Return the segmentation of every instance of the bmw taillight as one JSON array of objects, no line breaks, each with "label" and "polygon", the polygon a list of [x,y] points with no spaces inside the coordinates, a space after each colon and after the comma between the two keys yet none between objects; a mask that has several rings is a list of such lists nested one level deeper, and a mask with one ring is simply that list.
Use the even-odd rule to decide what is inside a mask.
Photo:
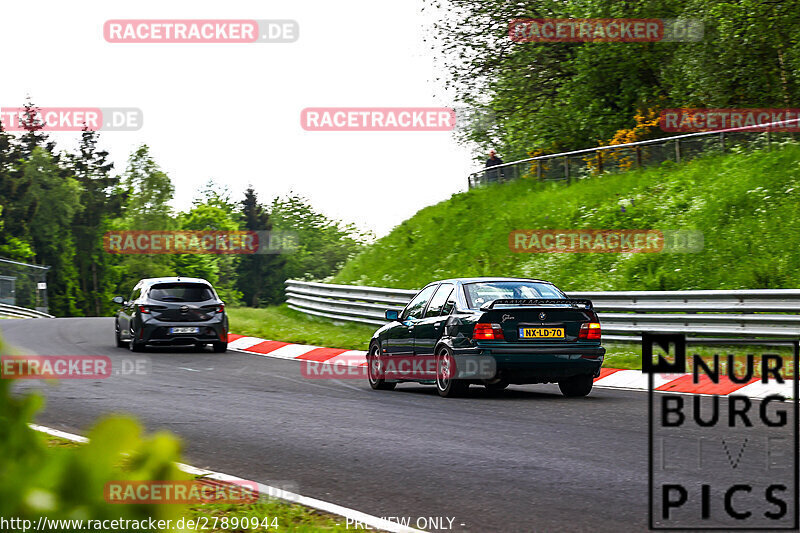
[{"label": "bmw taillight", "polygon": [[473,332],[473,340],[504,340],[504,335],[500,324],[479,323],[475,325]]},{"label": "bmw taillight", "polygon": [[143,305],[138,305],[140,313],[145,314],[150,314],[150,312],[149,308]]},{"label": "bmw taillight", "polygon": [[591,322],[593,323],[584,323],[581,325],[578,338],[588,340],[601,340],[601,325],[598,323]]}]

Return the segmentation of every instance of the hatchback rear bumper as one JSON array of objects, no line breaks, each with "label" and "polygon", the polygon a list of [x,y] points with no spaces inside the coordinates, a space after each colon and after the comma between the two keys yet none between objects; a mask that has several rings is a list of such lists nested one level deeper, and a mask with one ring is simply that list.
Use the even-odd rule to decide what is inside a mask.
[{"label": "hatchback rear bumper", "polygon": [[[170,322],[151,320],[143,323],[141,330],[141,343],[157,345],[189,345],[197,343],[226,342],[227,338],[227,331],[226,322],[220,319],[208,321],[196,322]],[[170,327],[199,327],[199,333],[183,334],[170,334]]]}]

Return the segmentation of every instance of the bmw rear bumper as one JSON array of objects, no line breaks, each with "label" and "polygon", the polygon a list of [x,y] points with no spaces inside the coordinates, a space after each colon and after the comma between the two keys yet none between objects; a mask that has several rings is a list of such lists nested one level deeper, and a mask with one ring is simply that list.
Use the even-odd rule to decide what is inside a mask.
[{"label": "bmw rear bumper", "polygon": [[606,351],[601,345],[574,343],[568,345],[553,345],[521,346],[517,343],[480,343],[471,350],[456,351],[454,356],[471,354],[492,357],[496,366],[496,378],[500,378],[516,384],[556,382],[576,375],[589,374],[598,377]]}]

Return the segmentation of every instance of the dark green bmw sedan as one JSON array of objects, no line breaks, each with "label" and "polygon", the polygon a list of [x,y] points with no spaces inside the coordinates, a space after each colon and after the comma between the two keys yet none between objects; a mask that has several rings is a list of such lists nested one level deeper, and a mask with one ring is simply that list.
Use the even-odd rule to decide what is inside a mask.
[{"label": "dark green bmw sedan", "polygon": [[414,382],[435,384],[440,395],[446,397],[463,395],[472,383],[482,385],[492,390],[500,390],[512,384],[557,383],[565,397],[586,396],[592,390],[593,379],[599,375],[605,352],[601,344],[601,329],[598,317],[589,300],[570,299],[553,284],[542,280],[511,278],[459,278],[434,282],[421,289],[402,311],[389,310],[384,314],[390,322],[376,331],[370,343],[367,370],[370,387],[380,390],[393,389],[399,382]]}]

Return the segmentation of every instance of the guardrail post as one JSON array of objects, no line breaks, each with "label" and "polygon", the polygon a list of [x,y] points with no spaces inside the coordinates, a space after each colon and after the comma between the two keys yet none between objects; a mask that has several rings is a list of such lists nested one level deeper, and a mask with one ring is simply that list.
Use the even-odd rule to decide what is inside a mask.
[{"label": "guardrail post", "polygon": [[602,151],[597,151],[596,153],[598,165],[597,166],[598,170],[598,174],[602,174],[603,172],[603,158]]},{"label": "guardrail post", "polygon": [[679,163],[681,162],[680,139],[676,139],[675,142],[675,152],[676,162]]},{"label": "guardrail post", "polygon": [[641,168],[642,164],[641,150],[639,146],[635,146],[635,152],[636,168]]},{"label": "guardrail post", "polygon": [[724,153],[725,147],[725,134],[726,133],[722,132],[720,134],[720,143],[721,149]]},{"label": "guardrail post", "polygon": [[536,166],[537,180],[541,181],[542,179],[542,169],[541,160],[536,159]]},{"label": "guardrail post", "polygon": [[564,160],[565,176],[568,186],[571,182],[570,177],[569,162],[569,158],[568,156],[564,156]]},{"label": "guardrail post", "polygon": [[770,151],[771,149],[771,135],[770,130],[771,129],[767,128],[766,133],[766,143],[767,151]]}]

